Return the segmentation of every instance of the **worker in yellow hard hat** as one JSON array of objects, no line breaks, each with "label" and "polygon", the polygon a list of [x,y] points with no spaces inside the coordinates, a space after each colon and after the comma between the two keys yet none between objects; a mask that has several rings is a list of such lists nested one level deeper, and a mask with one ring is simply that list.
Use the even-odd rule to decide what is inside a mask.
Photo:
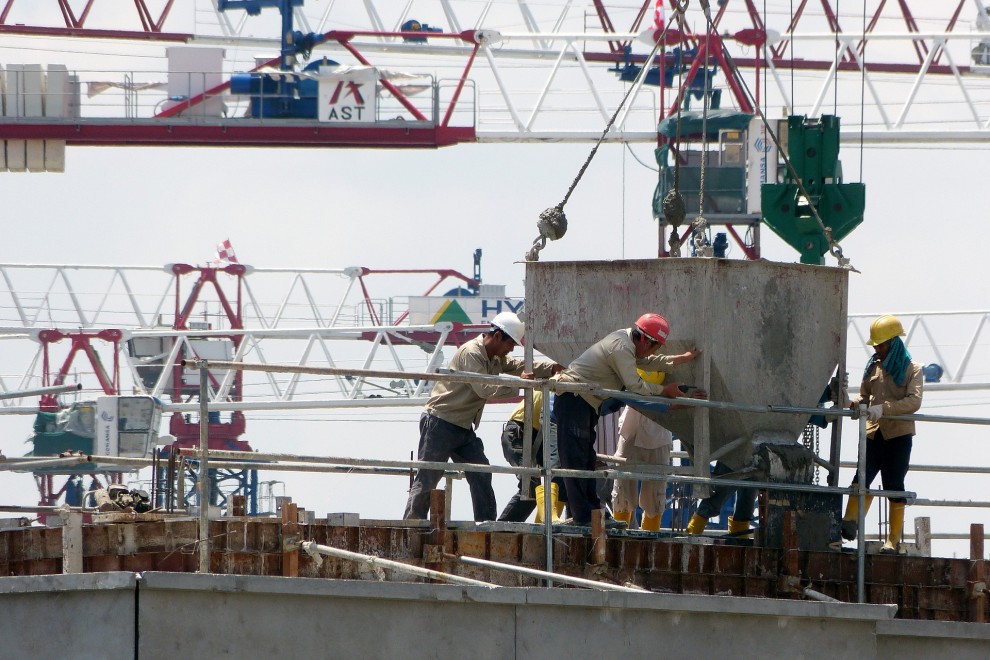
[{"label": "worker in yellow hard hat", "polygon": [[[915,427],[914,421],[887,419],[892,416],[913,414],[921,407],[923,392],[922,365],[911,360],[911,356],[901,338],[905,333],[900,320],[891,315],[882,315],[871,324],[869,345],[876,349],[868,362],[864,372],[859,396],[851,399],[850,408],[858,408],[862,402],[867,406],[866,484],[868,488],[879,471],[884,490],[905,491],[904,479],[908,469]],[[900,541],[904,518],[905,499],[901,498],[889,498],[889,530],[882,552],[896,552]],[[849,497],[840,532],[845,540],[855,540],[857,533],[858,497],[854,495]],[[858,485],[858,473],[852,480],[852,486]],[[867,511],[873,498],[867,496],[866,505]]]},{"label": "worker in yellow hard hat", "polygon": [[[625,465],[618,465],[621,470],[635,465],[666,466],[670,464],[670,453],[673,440],[671,432],[653,420],[627,405],[620,415],[618,426],[618,445],[615,455],[628,461]],[[665,508],[666,481],[645,480],[640,482],[634,479],[615,479],[612,494],[613,516],[631,526],[637,505],[644,511],[640,528],[645,531],[659,531],[662,514]],[[656,385],[662,385],[666,375],[662,372],[650,372],[636,369],[643,381]],[[637,496],[637,483],[639,483],[639,492]]]},{"label": "worker in yellow hard hat", "polygon": [[[545,492],[542,484],[528,476],[519,476],[519,491],[508,502],[498,518],[498,522],[525,522],[534,510],[536,511],[535,522],[538,524],[543,522]],[[503,454],[509,464],[518,467],[524,465],[524,401],[521,401],[503,427],[501,439]],[[542,432],[543,424],[542,414],[543,392],[539,390],[533,390],[532,465],[543,466],[543,443],[545,436]],[[566,498],[563,494],[562,477],[555,477],[551,483],[551,520],[558,523]],[[552,442],[549,448],[551,468],[559,467],[556,444]],[[528,497],[523,497],[524,484],[528,484]]]}]

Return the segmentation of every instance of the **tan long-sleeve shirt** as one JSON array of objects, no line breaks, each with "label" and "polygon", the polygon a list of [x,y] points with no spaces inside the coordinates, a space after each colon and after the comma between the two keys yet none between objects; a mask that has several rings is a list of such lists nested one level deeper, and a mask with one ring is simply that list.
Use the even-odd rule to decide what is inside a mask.
[{"label": "tan long-sleeve shirt", "polygon": [[[595,383],[604,389],[623,390],[638,394],[649,395],[662,395],[663,385],[654,385],[643,380],[637,372],[637,367],[647,371],[666,371],[675,365],[672,356],[660,355],[637,359],[635,345],[632,339],[630,329],[621,329],[611,333],[588,349],[572,362],[557,378],[562,382],[585,383]],[[582,397],[597,411],[603,400],[588,393],[581,393]]]},{"label": "tan long-sleeve shirt", "polygon": [[[452,424],[470,429],[478,427],[486,400],[516,396],[520,390],[515,387],[478,384],[436,382],[424,411]],[[484,345],[484,335],[480,335],[457,349],[448,366],[449,370],[487,375],[521,375],[524,370],[524,361],[510,356],[488,358]],[[552,376],[555,363],[547,360],[534,361],[534,374],[541,379]]]},{"label": "tan long-sleeve shirt", "polygon": [[[922,365],[912,361],[907,368],[903,385],[897,385],[892,376],[883,369],[880,362],[874,363],[860,387],[860,398],[868,407],[883,404],[883,416],[910,415],[920,410],[923,393],[923,380]],[[915,421],[881,419],[877,422],[867,422],[867,436],[873,438],[877,430],[881,431],[884,438],[888,439],[915,434]]]}]

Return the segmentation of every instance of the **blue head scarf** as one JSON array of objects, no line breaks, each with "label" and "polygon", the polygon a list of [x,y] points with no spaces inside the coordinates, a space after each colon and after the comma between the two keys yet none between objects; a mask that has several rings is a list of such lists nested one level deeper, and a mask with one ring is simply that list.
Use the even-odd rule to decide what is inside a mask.
[{"label": "blue head scarf", "polygon": [[[893,377],[896,385],[904,385],[907,367],[912,358],[901,338],[899,336],[891,339],[888,353],[882,364],[882,368]],[[870,359],[864,372],[864,381],[868,376],[869,372],[874,362],[879,361],[879,356],[875,353]]]}]

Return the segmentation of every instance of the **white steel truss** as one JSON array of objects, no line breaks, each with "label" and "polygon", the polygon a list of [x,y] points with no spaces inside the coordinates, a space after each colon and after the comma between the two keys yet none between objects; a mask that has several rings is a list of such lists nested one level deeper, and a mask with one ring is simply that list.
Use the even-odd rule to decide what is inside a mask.
[{"label": "white steel truss", "polygon": [[[984,331],[990,323],[990,311],[947,311],[943,312],[899,312],[895,314],[905,327],[905,343],[910,350],[915,361],[938,364],[943,370],[941,383],[925,385],[927,389],[990,389],[990,332]],[[850,374],[854,373],[856,367],[874,352],[866,343],[870,336],[869,327],[878,314],[849,314],[847,326],[849,357],[858,356],[849,362]]]},{"label": "white steel truss", "polygon": [[[188,323],[192,329],[175,330],[160,323],[180,306],[176,304],[176,279],[170,267],[0,264],[0,275],[5,286],[0,292],[0,336],[5,350],[0,353],[0,392],[15,392],[37,386],[42,380],[46,333],[56,329],[70,339],[72,334],[95,334],[112,328],[121,331],[117,344],[92,337],[86,343],[97,355],[101,365],[121,364],[121,390],[161,397],[173,394],[174,365],[180,356],[197,357],[207,341],[227,341],[235,361],[305,365],[348,366],[399,371],[433,372],[444,364],[443,348],[455,332],[477,333],[482,328],[442,322],[431,325],[394,324],[405,307],[405,298],[370,298],[363,278],[376,273],[363,268],[292,270],[275,268],[251,268],[243,278],[243,329],[233,328],[221,310],[221,300],[204,295],[195,302],[205,309]],[[241,385],[240,406],[279,404],[300,408],[423,404],[431,383],[409,380],[382,381],[337,377],[318,381],[295,374],[280,380],[269,374],[257,374]],[[101,392],[93,367],[76,358],[71,375],[85,385],[78,397],[87,398]],[[215,373],[210,400],[232,402],[233,372]],[[49,377],[53,376],[69,350],[68,341],[50,341]],[[127,345],[134,340],[153,340],[163,348],[159,354],[133,355]],[[3,400],[0,413],[28,412],[23,399]],[[192,287],[185,281],[179,293],[184,296]],[[433,271],[403,275],[407,279]]]},{"label": "white steel truss", "polygon": [[[865,30],[866,19],[888,3],[878,0],[861,3],[798,3],[784,0],[754,2],[755,19],[744,0],[718,2],[717,31],[745,85],[770,117],[783,108],[791,114],[839,114],[843,119],[844,139],[868,144],[983,143],[990,141],[990,23],[983,0],[974,0],[955,17],[956,2],[914,3],[920,14],[903,21],[909,3],[886,9],[878,23]],[[487,0],[408,0],[404,2],[365,0],[361,3],[332,2],[295,9],[297,29],[346,37],[348,46],[366,55],[379,68],[407,70],[449,83],[459,77],[478,43],[481,50],[468,74],[474,96],[460,103],[479,142],[594,141],[630,85],[616,77],[623,63],[619,46],[628,46],[633,63],[640,64],[654,44],[650,20],[636,21],[641,3],[597,3],[590,0]],[[198,0],[190,43],[222,45],[230,51],[224,73],[249,70],[254,64],[248,53],[277,50],[278,16],[273,9],[251,18],[242,12],[217,12],[215,0]],[[644,87],[629,98],[629,108],[606,139],[614,141],[655,142],[657,123],[679,91],[677,75],[671,88]],[[162,81],[165,69],[134,71],[133,58],[125,66],[75,68],[71,48],[62,46],[43,56],[66,65],[87,81],[127,76],[129,81]],[[119,88],[119,114],[125,117],[125,100],[148,97],[136,107],[150,118],[165,92],[150,88],[139,92]],[[476,34],[462,41],[397,34],[404,23],[414,19],[448,34]],[[688,3],[685,26],[694,44],[709,35],[698,3]],[[314,50],[314,57],[326,55],[347,65],[356,60],[334,37]],[[112,89],[97,99],[103,109],[117,104]],[[766,49],[752,44],[756,24],[768,40]],[[609,29],[603,28],[596,5],[611,13]],[[244,98],[225,96],[233,115]],[[127,50],[107,51],[107,57],[128,58]],[[725,71],[717,72],[713,84],[724,88]],[[798,23],[789,13],[799,4],[803,15]],[[722,107],[735,105],[728,93],[722,93]],[[829,12],[844,29],[832,29]]]}]

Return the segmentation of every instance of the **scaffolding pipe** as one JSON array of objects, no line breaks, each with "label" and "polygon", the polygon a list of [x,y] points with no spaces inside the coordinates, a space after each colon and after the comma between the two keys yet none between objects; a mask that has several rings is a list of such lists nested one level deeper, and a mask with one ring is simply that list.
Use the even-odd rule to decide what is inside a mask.
[{"label": "scaffolding pipe", "polygon": [[631,586],[617,585],[564,575],[546,571],[467,556],[456,555],[444,553],[445,557],[459,561],[466,564],[506,571],[577,586],[600,590],[633,593],[653,593],[648,590],[637,586]]},{"label": "scaffolding pipe", "polygon": [[804,588],[801,593],[806,597],[818,601],[836,603],[843,602],[839,600],[822,593],[809,588]]},{"label": "scaffolding pipe", "polygon": [[411,565],[370,555],[363,554],[308,542],[301,542],[300,548],[313,558],[323,555],[365,563],[373,567],[381,567],[422,577],[439,580],[454,584],[485,587],[491,589],[497,588],[497,585],[473,579]]},{"label": "scaffolding pipe", "polygon": [[[857,599],[859,603],[865,603],[865,507],[867,486],[866,481],[867,424],[866,405],[861,402],[859,406],[859,432],[857,486],[858,509],[857,514]],[[854,496],[851,492],[850,497]]]},{"label": "scaffolding pipe", "polygon": [[[224,461],[221,466],[236,469],[260,469],[288,471],[332,471],[339,470],[341,465],[437,470],[447,472],[474,472],[541,476],[541,468],[531,468],[465,463],[363,459],[342,457],[302,457],[304,461],[282,454],[267,454],[226,450],[211,450],[210,455],[216,459],[236,459]],[[551,477],[562,476],[581,478],[606,479],[620,478],[644,480],[665,480],[690,484],[735,487],[750,487],[760,489],[786,491],[828,493],[847,495],[856,493],[855,489],[847,487],[832,487],[809,484],[793,484],[750,480],[701,477],[674,474],[663,468],[656,468],[657,472],[645,471],[551,469],[545,470]],[[261,463],[255,458],[277,456],[296,462],[331,464],[321,469],[310,469],[291,467],[283,467],[276,463]],[[885,497],[894,497],[914,500],[917,493],[910,491],[869,490],[868,494]],[[187,455],[191,450],[184,448],[179,451]]]},{"label": "scaffolding pipe", "polygon": [[53,458],[32,460],[14,461],[10,460],[0,461],[0,471],[33,471],[37,469],[48,468],[70,467],[87,462],[87,456],[70,456],[72,457]]},{"label": "scaffolding pipe", "polygon": [[56,394],[74,391],[78,391],[82,389],[82,383],[73,383],[32,389],[7,392],[0,393],[0,400],[20,398],[48,394]]},{"label": "scaffolding pipe", "polygon": [[200,413],[199,426],[199,522],[199,572],[204,575],[210,572],[209,509],[210,505],[210,485],[208,467],[208,396],[209,374],[207,360],[199,360],[197,365],[200,373],[199,394]]}]

